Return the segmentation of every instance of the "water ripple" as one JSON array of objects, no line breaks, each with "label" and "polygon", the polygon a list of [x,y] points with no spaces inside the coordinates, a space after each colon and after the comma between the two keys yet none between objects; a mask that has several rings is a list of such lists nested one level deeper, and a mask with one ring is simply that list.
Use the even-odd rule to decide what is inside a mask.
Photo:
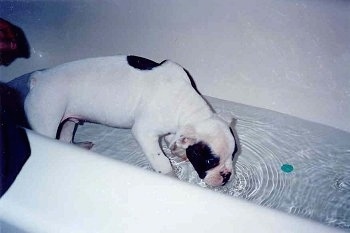
[{"label": "water ripple", "polygon": [[[241,152],[235,165],[235,177],[223,187],[208,188],[204,182],[200,179],[190,163],[173,156],[162,140],[162,146],[164,151],[170,159],[177,177],[182,180],[218,192],[235,197],[246,199],[261,205],[281,210],[289,213],[306,217],[334,226],[350,230],[350,133],[345,132],[274,112],[232,103],[214,99],[209,99],[219,115],[231,116],[238,119],[236,128],[240,143]],[[92,141],[96,144],[93,150],[104,155],[151,170],[149,163],[129,130],[121,129],[114,129],[92,124],[88,124],[78,129],[77,138],[81,141],[87,140]],[[280,167],[284,164],[291,164],[295,169],[287,174]]]}]

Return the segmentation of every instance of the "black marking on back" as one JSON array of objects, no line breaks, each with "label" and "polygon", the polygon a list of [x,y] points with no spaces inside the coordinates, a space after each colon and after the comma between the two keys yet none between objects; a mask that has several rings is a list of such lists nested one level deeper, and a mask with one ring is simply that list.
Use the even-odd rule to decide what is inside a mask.
[{"label": "black marking on back", "polygon": [[130,56],[127,56],[127,61],[129,65],[137,69],[142,70],[151,70],[156,67],[160,66],[160,64],[153,61],[145,58],[132,55],[128,55]]},{"label": "black marking on back", "polygon": [[[192,76],[188,70],[184,68],[183,69],[187,75],[190,81],[191,85],[196,92],[200,95],[202,96],[200,92],[198,90],[195,82]],[[165,60],[163,61],[158,65],[163,65],[164,63],[168,61],[169,60]]]},{"label": "black marking on back", "polygon": [[196,92],[200,95],[202,94],[198,91],[198,90],[195,82],[189,71],[184,68],[183,68],[187,75],[191,83],[191,85]]},{"label": "black marking on back", "polygon": [[201,179],[203,179],[206,175],[206,171],[207,171],[215,167],[219,164],[220,158],[214,155],[208,145],[207,145],[203,142],[199,142],[195,144],[190,146],[186,149],[186,155]]},{"label": "black marking on back", "polygon": [[201,94],[197,88],[196,84],[193,78],[190,73],[187,69],[183,68],[187,75],[190,81],[192,87],[202,98],[207,104],[214,113],[216,112],[214,108],[211,105],[206,98],[204,98],[202,94]]}]

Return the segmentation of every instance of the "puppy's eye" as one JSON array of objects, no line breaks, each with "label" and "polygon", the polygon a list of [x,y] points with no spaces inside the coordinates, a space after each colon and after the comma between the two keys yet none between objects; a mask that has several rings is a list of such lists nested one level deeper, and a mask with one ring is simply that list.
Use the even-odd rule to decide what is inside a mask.
[{"label": "puppy's eye", "polygon": [[212,168],[218,165],[219,163],[219,159],[217,158],[211,158],[207,160],[206,161],[207,168],[208,167]]}]

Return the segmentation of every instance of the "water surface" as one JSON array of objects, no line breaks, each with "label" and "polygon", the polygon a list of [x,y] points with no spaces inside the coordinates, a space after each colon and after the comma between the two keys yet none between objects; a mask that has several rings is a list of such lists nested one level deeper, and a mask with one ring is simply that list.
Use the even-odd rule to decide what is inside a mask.
[{"label": "water surface", "polygon": [[[190,163],[181,161],[173,157],[163,142],[163,148],[166,154],[170,157],[179,179],[228,195],[246,199],[258,204],[315,220],[326,224],[345,229],[350,230],[350,133],[276,112],[212,98],[207,98],[219,115],[226,119],[237,118],[236,128],[241,148],[236,164],[236,176],[224,186],[215,188],[207,187],[198,177]],[[117,129],[88,123],[78,129],[77,134],[77,141],[89,140],[96,144],[92,150],[104,155],[150,170],[151,168],[140,148],[128,129]],[[287,172],[282,170],[284,164],[291,165],[294,170]]]}]

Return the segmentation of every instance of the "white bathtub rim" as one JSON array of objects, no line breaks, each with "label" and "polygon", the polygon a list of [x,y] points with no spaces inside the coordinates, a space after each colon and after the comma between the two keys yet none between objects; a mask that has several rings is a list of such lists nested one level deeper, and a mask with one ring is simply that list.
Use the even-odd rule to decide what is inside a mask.
[{"label": "white bathtub rim", "polygon": [[[69,145],[64,144],[38,135],[29,130],[27,130],[32,149],[32,155],[24,166],[15,182],[0,200],[0,219],[25,231],[33,232],[139,232],[148,229],[158,232],[200,231],[205,232],[211,232],[215,230],[230,230],[234,229],[239,232],[341,232],[340,229],[330,227],[308,220],[256,205],[247,201],[233,198],[182,182],[176,179],[163,176]],[[98,182],[91,186],[91,181],[95,179],[104,182],[113,175],[116,179],[102,184]],[[82,174],[78,178],[73,168],[91,172]],[[95,207],[95,213],[88,214],[82,209]],[[51,177],[50,181],[45,181],[43,171]],[[60,178],[68,175],[70,179],[63,182]],[[79,192],[72,190],[78,185],[82,188]],[[63,185],[60,190],[54,190],[56,185]],[[122,180],[121,175],[132,178],[127,180]],[[114,183],[118,185],[106,187],[104,185]],[[105,207],[97,206],[105,201]],[[212,214],[220,212],[219,218]],[[125,188],[121,189],[120,183],[124,184]],[[215,198],[215,203],[207,201]],[[149,193],[143,192],[150,187]],[[85,195],[81,195],[81,191],[85,191]],[[74,210],[73,205],[80,208]],[[142,176],[143,182],[138,182]],[[195,216],[202,216],[198,220]],[[30,181],[34,178],[37,182]],[[67,195],[65,200],[62,196]]]}]

